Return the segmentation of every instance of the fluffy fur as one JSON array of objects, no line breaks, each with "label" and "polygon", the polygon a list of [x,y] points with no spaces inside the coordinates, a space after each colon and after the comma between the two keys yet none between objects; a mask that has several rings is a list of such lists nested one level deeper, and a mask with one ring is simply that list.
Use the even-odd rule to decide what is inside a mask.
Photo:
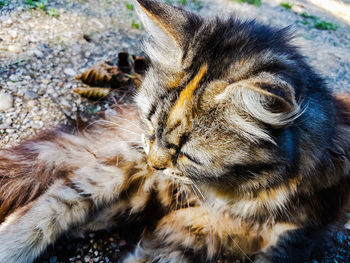
[{"label": "fluffy fur", "polygon": [[[328,230],[339,215],[348,198],[350,161],[349,101],[347,96],[335,98],[318,75],[311,68],[290,41],[292,37],[287,29],[277,29],[249,21],[242,21],[235,18],[221,19],[217,18],[205,19],[165,4],[148,0],[139,0],[138,12],[150,36],[145,45],[151,64],[136,98],[138,118],[133,108],[122,109],[117,117],[107,118],[103,125],[95,124],[81,132],[53,132],[0,153],[0,262],[30,262],[62,233],[78,226],[83,229],[98,229],[121,223],[125,217],[144,226],[142,237],[135,250],[125,258],[124,262],[157,262],[161,263],[196,262],[229,262],[243,258],[250,262],[305,262],[319,242],[327,238]],[[143,140],[144,152],[138,147]]]}]

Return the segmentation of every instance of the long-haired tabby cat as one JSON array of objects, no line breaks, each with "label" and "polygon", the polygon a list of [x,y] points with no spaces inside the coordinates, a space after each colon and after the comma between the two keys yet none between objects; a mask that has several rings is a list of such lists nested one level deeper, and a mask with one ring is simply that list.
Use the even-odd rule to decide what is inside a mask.
[{"label": "long-haired tabby cat", "polygon": [[[139,0],[139,14],[151,38],[144,44],[151,63],[141,88],[135,98],[138,110],[123,107],[118,115],[93,125],[79,132],[59,130],[53,131],[9,149],[0,151],[0,262],[31,262],[63,233],[75,227],[83,229],[101,229],[121,222],[121,218],[138,222],[144,226],[141,239],[134,251],[125,258],[124,262],[151,262],[168,263],[191,262],[232,262],[243,257],[250,262],[304,262],[317,244],[326,238],[330,225],[337,217],[348,198],[350,160],[350,131],[349,110],[342,100],[334,98],[321,79],[305,61],[296,47],[291,44],[291,36],[287,29],[277,29],[251,21],[243,21],[233,18],[223,19],[217,18],[205,19],[168,5],[150,0]],[[138,148],[143,138],[144,151]]]}]

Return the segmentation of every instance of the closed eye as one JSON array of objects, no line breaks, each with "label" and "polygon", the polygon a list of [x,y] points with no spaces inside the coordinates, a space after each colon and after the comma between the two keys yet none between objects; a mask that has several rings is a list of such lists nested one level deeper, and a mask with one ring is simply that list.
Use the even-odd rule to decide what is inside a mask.
[{"label": "closed eye", "polygon": [[193,157],[186,153],[182,152],[179,153],[180,156],[184,156],[192,162],[198,165],[202,165],[204,164],[197,159],[198,158]]}]

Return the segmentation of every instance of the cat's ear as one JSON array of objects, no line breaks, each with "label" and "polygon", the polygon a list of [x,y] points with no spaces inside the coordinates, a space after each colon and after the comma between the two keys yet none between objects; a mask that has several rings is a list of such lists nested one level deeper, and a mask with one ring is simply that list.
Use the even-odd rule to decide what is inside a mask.
[{"label": "cat's ear", "polygon": [[239,105],[252,116],[265,123],[275,126],[283,126],[288,124],[297,118],[301,113],[299,105],[296,101],[294,87],[286,80],[280,76],[268,73],[261,73],[257,76],[228,85],[222,93],[216,96],[216,100],[222,100],[229,95],[235,105]]},{"label": "cat's ear", "polygon": [[188,13],[181,9],[171,6],[167,4],[149,0],[137,0],[138,4],[137,9],[138,14],[144,26],[144,27],[151,37],[151,41],[146,42],[144,46],[145,51],[151,60],[171,68],[178,67],[181,65],[181,60],[187,43],[191,37],[197,24],[202,20],[196,15]]}]

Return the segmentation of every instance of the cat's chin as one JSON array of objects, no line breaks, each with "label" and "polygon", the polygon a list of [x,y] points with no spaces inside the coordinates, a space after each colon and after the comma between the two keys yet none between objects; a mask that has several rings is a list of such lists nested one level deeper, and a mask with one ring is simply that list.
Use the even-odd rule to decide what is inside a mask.
[{"label": "cat's chin", "polygon": [[170,178],[185,184],[193,184],[192,180],[185,176],[180,170],[172,168],[168,168],[164,170],[163,173],[166,177]]}]

